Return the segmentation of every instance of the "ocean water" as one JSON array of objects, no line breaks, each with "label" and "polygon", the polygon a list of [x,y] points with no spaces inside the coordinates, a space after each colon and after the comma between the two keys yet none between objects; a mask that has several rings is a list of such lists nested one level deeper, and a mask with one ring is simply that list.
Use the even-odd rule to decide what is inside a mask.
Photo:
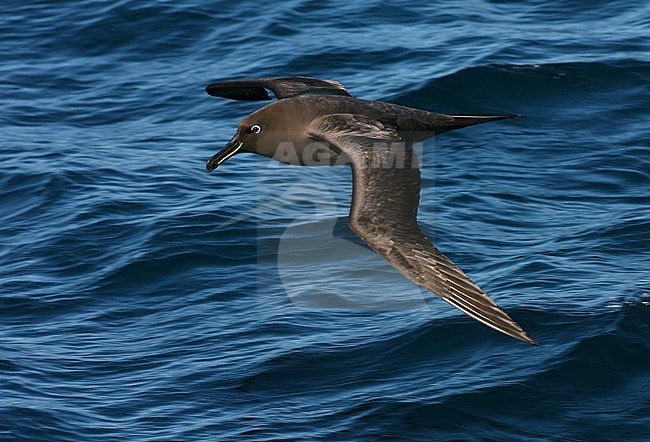
[{"label": "ocean water", "polygon": [[[0,17],[0,439],[9,441],[314,440],[605,440],[650,441],[650,7],[645,1],[523,1],[360,2],[295,0],[272,2],[7,0]],[[310,75],[341,81],[354,96],[449,113],[521,113],[520,118],[452,132],[425,143],[422,154],[423,192],[419,219],[424,231],[541,344],[537,349],[487,328],[409,282],[359,242],[346,226],[352,184],[348,168],[303,168],[280,165],[252,155],[238,155],[209,175],[204,162],[230,139],[240,119],[266,103],[232,102],[207,96],[202,89],[212,80],[276,74]]]}]

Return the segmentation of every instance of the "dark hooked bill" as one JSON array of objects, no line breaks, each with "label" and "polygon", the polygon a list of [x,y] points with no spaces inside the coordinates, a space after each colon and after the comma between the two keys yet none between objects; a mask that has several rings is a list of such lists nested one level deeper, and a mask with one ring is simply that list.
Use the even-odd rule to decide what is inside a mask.
[{"label": "dark hooked bill", "polygon": [[235,135],[229,142],[226,146],[213,156],[209,159],[206,165],[208,172],[211,172],[224,162],[229,158],[238,152],[242,148],[242,144]]}]

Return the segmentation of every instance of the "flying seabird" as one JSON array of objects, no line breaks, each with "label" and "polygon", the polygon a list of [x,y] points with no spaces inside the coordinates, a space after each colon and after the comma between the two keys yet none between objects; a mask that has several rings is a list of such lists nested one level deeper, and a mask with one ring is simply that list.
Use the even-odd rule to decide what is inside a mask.
[{"label": "flying seabird", "polygon": [[355,98],[339,82],[308,77],[288,76],[221,81],[207,85],[206,92],[213,96],[245,101],[272,100],[267,91],[271,91],[278,100],[252,113],[241,121],[236,134],[223,149],[209,159],[206,167],[210,173],[233,155],[243,152],[256,153],[287,164],[300,165],[325,165],[350,164],[353,172],[353,193],[349,221],[350,229],[406,277],[485,325],[530,344],[539,345],[505,312],[459,268],[437,249],[420,230],[417,220],[421,183],[418,159],[412,145],[444,132],[482,123],[511,118],[519,115],[445,115],[392,104]]}]

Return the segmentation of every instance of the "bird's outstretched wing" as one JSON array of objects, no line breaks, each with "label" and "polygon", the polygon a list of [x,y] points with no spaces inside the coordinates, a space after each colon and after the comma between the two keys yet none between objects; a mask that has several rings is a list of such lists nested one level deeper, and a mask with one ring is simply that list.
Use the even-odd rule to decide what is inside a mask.
[{"label": "bird's outstretched wing", "polygon": [[477,320],[503,333],[531,344],[538,345],[527,333],[460,269],[438,250],[422,233],[417,223],[420,187],[420,175],[417,157],[410,146],[402,141],[395,127],[363,116],[350,114],[335,114],[316,119],[309,130],[312,137],[328,143],[331,149],[346,155],[351,163],[353,174],[353,196],[349,222],[353,231],[406,277]]},{"label": "bird's outstretched wing", "polygon": [[285,77],[269,77],[248,79],[230,80],[212,83],[207,86],[205,90],[210,95],[230,99],[248,101],[271,100],[267,89],[273,92],[277,99],[284,99],[304,95],[328,95],[351,96],[342,84],[335,81],[301,76],[287,76]]}]

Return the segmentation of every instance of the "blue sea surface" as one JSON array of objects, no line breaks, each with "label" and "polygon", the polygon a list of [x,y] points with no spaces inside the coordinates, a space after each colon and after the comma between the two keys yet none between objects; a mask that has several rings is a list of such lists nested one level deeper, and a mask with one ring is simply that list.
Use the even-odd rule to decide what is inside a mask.
[{"label": "blue sea surface", "polygon": [[[628,1],[493,0],[368,2],[292,0],[272,2],[189,1],[6,0],[0,20],[0,441],[432,440],[650,441],[650,3]],[[352,177],[348,167],[291,167],[250,154],[236,156],[209,175],[204,162],[228,141],[242,118],[267,103],[230,101],[207,96],[202,89],[212,80],[265,75],[307,75],[341,81],[354,96],[453,114],[520,113],[522,117],[451,132],[426,142],[422,150],[423,188],[419,220],[425,233],[541,344],[537,349],[483,326],[407,280],[357,240],[347,226]]]}]

